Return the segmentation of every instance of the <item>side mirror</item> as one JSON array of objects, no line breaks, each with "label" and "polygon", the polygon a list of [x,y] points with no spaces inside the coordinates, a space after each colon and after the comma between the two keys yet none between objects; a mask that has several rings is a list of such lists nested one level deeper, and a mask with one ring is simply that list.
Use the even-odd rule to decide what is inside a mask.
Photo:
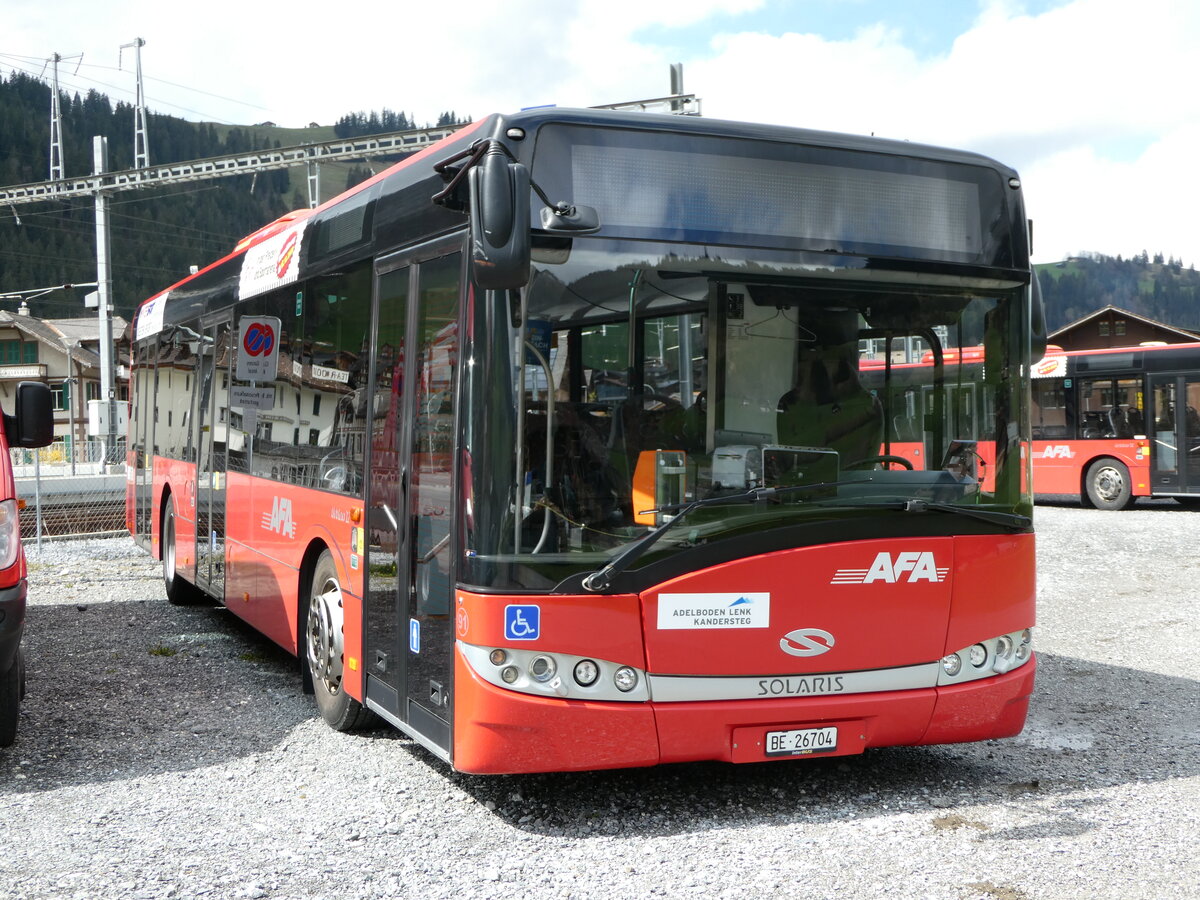
[{"label": "side mirror", "polygon": [[475,282],[484,290],[507,290],[522,287],[528,282],[531,258],[529,221],[530,215],[530,176],[527,168],[522,164],[509,162],[501,150],[495,147],[486,153],[482,161],[469,171],[470,220],[472,271]]},{"label": "side mirror", "polygon": [[21,382],[17,388],[14,415],[4,415],[4,428],[9,445],[30,448],[44,447],[53,442],[53,416],[51,390],[46,384],[38,382]]},{"label": "side mirror", "polygon": [[1047,340],[1047,329],[1044,304],[1036,272],[1032,272],[1031,291],[1031,314],[1030,318],[1031,330],[1031,363],[1035,363],[1045,355]]}]

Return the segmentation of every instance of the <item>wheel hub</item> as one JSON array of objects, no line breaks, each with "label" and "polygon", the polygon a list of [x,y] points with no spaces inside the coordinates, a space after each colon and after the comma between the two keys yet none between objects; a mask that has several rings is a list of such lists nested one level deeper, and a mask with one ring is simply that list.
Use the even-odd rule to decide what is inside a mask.
[{"label": "wheel hub", "polygon": [[1105,501],[1114,501],[1120,496],[1124,488],[1123,479],[1120,473],[1114,469],[1106,467],[1098,472],[1095,483],[1097,492]]},{"label": "wheel hub", "polygon": [[343,624],[341,591],[337,583],[327,582],[320,591],[315,590],[310,600],[308,620],[308,654],[311,670],[315,678],[319,678],[331,695],[340,691],[343,675]]}]

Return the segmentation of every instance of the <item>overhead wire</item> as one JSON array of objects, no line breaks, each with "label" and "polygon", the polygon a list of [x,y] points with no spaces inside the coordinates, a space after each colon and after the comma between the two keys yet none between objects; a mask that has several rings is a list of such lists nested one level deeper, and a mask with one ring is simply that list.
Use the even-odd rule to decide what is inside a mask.
[{"label": "overhead wire", "polygon": [[[60,90],[73,90],[78,93],[91,87],[78,84],[68,79],[78,79],[116,91],[124,95],[136,97],[136,90],[102,81],[86,75],[79,75],[78,71],[67,78],[60,75],[58,81]],[[210,121],[220,124],[236,126],[238,124],[219,116],[161,99],[146,97],[147,105],[152,100],[159,106],[166,106],[199,116],[205,121]],[[28,68],[9,62],[10,66],[44,81],[45,77],[43,72],[35,72]],[[199,93],[206,93],[186,86],[171,84],[173,86]],[[0,53],[0,59],[9,59],[18,58],[11,54]],[[209,95],[219,99],[230,100],[217,95]],[[93,64],[85,64],[90,68]]]}]

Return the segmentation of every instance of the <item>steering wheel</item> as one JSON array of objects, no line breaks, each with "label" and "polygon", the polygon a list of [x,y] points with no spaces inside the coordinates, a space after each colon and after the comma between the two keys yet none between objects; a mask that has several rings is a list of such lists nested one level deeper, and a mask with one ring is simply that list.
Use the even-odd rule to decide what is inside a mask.
[{"label": "steering wheel", "polygon": [[886,465],[895,464],[899,464],[909,471],[913,470],[913,464],[906,458],[896,455],[878,455],[860,459],[845,466],[848,469],[854,469],[869,464],[882,463]]},{"label": "steering wheel", "polygon": [[640,396],[643,403],[643,408],[647,411],[662,411],[682,408],[681,402],[677,399],[668,395],[652,391],[644,391]]}]

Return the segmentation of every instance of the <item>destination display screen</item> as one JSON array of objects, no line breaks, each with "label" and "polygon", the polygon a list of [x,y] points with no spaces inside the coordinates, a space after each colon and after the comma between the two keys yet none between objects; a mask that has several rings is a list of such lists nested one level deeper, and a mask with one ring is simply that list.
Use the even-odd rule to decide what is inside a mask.
[{"label": "destination display screen", "polygon": [[540,131],[533,177],[557,200],[560,196],[598,209],[603,234],[620,237],[781,248],[986,265],[1010,265],[1006,201],[999,173],[986,167],[803,144],[549,124]]}]

